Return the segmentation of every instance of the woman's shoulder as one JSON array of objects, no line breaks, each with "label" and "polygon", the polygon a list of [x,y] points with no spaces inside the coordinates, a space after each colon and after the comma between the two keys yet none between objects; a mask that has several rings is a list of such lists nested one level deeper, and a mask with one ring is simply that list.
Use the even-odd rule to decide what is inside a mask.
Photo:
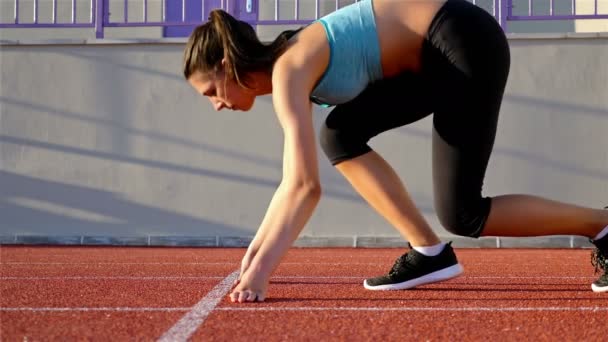
[{"label": "woman's shoulder", "polygon": [[273,69],[273,75],[276,71],[284,75],[285,73],[294,74],[301,78],[302,83],[307,83],[312,80],[313,85],[318,80],[328,66],[330,53],[329,46],[322,24],[314,22],[302,29],[291,37],[288,45],[285,51],[277,60]]},{"label": "woman's shoulder", "polygon": [[289,38],[289,42],[285,51],[277,61],[283,60],[287,60],[291,63],[306,64],[314,61],[316,56],[321,55],[325,53],[329,53],[329,46],[323,26],[318,22],[313,22],[297,31]]}]

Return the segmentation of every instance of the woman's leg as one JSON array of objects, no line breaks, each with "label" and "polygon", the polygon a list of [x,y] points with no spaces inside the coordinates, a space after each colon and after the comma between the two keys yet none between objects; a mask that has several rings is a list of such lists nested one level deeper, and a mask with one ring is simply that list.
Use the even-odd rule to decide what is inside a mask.
[{"label": "woman's leg", "polygon": [[[608,219],[608,210],[597,210],[528,195],[504,195],[491,198],[482,198],[481,192],[484,175],[494,138],[495,124],[491,119],[495,115],[487,115],[479,118],[475,123],[471,122],[464,126],[449,121],[456,115],[448,112],[438,112],[434,118],[435,127],[433,135],[433,170],[435,190],[435,206],[440,220],[446,229],[455,234],[473,237],[486,236],[530,236],[553,235],[580,235],[590,237],[597,248],[593,251],[592,262],[598,270],[603,269],[604,273],[592,285],[593,292],[608,292]],[[480,123],[486,128],[470,130]],[[490,111],[486,113],[497,113],[497,111]],[[598,233],[605,234],[598,237]]]},{"label": "woman's leg", "polygon": [[[434,117],[435,129],[433,135],[433,168],[435,191],[435,207],[442,225],[453,234],[476,237],[481,236],[510,236],[515,237],[557,235],[579,235],[593,238],[608,225],[608,210],[588,208],[525,194],[507,194],[489,198],[482,198],[482,187],[486,169],[494,139],[495,122],[487,118],[493,115],[486,115],[475,123],[468,122],[465,129],[461,123],[448,122],[450,118],[461,114],[437,112]],[[480,122],[485,128],[475,128]],[[477,109],[469,108],[472,113]]]},{"label": "woman's leg", "polygon": [[[421,80],[415,75],[406,73],[392,79],[384,80],[373,85],[351,102],[338,106],[329,114],[320,132],[321,145],[329,160],[367,202],[373,208],[399,231],[402,236],[414,246],[428,246],[438,244],[440,241],[413,202],[395,171],[382,157],[368,146],[368,140],[380,133],[418,120],[430,114],[428,107],[424,100],[426,96],[421,89]],[[408,104],[407,111],[394,104],[395,98]]]},{"label": "woman's leg", "polygon": [[578,235],[593,238],[603,229],[608,226],[608,210],[594,209],[579,206],[534,196],[513,194],[494,197],[492,201],[492,208],[482,235],[487,236],[533,236],[556,235]]},{"label": "woman's leg", "polygon": [[[352,101],[333,110],[328,117],[320,133],[321,145],[329,159],[352,185],[376,211],[391,223],[410,243],[412,250],[398,258],[388,274],[364,280],[364,288],[372,290],[394,290],[411,288],[424,284],[450,279],[462,273],[462,269],[452,248],[441,243],[409,196],[402,182],[390,165],[367,145],[368,140],[381,132],[413,122],[429,114],[421,81],[412,75],[404,74],[397,78],[378,82]],[[394,104],[396,99],[407,105],[407,113]]]},{"label": "woman's leg", "polygon": [[[437,78],[443,80],[441,92],[445,106],[439,105],[434,114],[433,149],[433,170],[435,190],[435,208],[442,223],[451,233],[467,236],[514,236],[579,235],[593,238],[608,225],[608,210],[587,208],[530,195],[520,194],[506,194],[491,198],[482,198],[483,181],[494,142],[502,96],[507,72],[501,72],[498,65],[487,65],[487,71],[478,73],[491,76],[478,80],[467,80],[460,70],[465,69],[448,63],[435,63],[434,72],[442,72]],[[488,62],[498,59],[487,57]]]},{"label": "woman's leg", "polygon": [[363,155],[340,163],[336,167],[355,189],[373,208],[396,228],[405,239],[409,241],[412,246],[432,246],[441,242],[411,199],[399,177],[388,163],[375,151],[371,151]]},{"label": "woman's leg", "polygon": [[594,238],[608,223],[608,210],[586,208],[529,195],[505,195],[492,198],[482,198],[482,187],[487,165],[494,142],[500,107],[510,67],[510,56],[508,43],[501,28],[496,25],[495,20],[482,10],[466,2],[448,2],[441,14],[444,18],[438,26],[434,27],[424,51],[424,73],[437,92],[437,103],[434,109],[433,155],[436,210],[443,225],[456,234],[470,236],[509,236],[580,235]]},{"label": "woman's leg", "polygon": [[[594,292],[608,292],[608,234],[608,210],[592,209],[529,195],[503,195],[492,198],[482,198],[483,181],[494,141],[500,107],[509,69],[509,56],[508,45],[503,33],[490,18],[483,19],[485,15],[467,18],[469,12],[459,12],[459,7],[472,6],[461,2],[452,2],[445,12],[449,14],[454,9],[455,16],[448,15],[425,51],[425,73],[436,87],[440,99],[434,112],[433,149],[433,175],[435,195],[435,208],[442,224],[452,233],[471,237],[488,236],[580,235],[590,237],[596,248],[591,259],[597,270],[604,269],[604,274],[591,285]],[[485,21],[485,26],[476,20]]]}]

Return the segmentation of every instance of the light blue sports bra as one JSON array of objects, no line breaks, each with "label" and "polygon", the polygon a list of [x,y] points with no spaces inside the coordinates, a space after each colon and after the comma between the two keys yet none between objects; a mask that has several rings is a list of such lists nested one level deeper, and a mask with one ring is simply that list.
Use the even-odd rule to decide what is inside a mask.
[{"label": "light blue sports bra", "polygon": [[323,25],[325,29],[330,48],[330,59],[327,68],[311,94],[311,101],[326,107],[343,103],[350,101],[363,91],[369,84],[382,78],[382,70],[379,43],[372,4],[372,0],[361,0],[329,14],[319,20]]}]

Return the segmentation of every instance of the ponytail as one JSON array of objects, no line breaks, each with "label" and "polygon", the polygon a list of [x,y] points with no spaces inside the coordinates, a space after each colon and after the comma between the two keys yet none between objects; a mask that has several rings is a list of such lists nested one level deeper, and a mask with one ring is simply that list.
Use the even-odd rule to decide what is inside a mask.
[{"label": "ponytail", "polygon": [[248,88],[246,80],[248,73],[261,71],[266,72],[271,72],[273,65],[287,47],[290,38],[300,30],[283,31],[271,44],[263,44],[259,39],[253,27],[246,22],[238,20],[225,11],[217,9],[210,12],[209,21],[195,29],[190,36],[184,52],[183,70],[185,78],[189,79],[192,74],[197,71],[205,73],[221,68],[221,60],[225,59],[224,70],[228,78],[235,80],[241,86]]}]

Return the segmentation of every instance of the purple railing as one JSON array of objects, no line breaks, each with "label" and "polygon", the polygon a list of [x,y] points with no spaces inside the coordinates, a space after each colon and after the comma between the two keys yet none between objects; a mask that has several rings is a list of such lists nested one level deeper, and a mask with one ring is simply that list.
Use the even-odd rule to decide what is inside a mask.
[{"label": "purple railing", "polygon": [[[58,0],[10,0],[13,4],[13,20],[6,21],[7,15],[1,15],[0,28],[51,28],[56,27],[95,28],[96,38],[104,38],[104,28],[113,27],[163,27],[163,36],[186,36],[193,27],[206,20],[211,9],[222,8],[239,18],[254,25],[302,25],[307,24],[327,13],[359,0],[290,0],[293,2],[274,0],[274,8],[260,10],[260,0],[101,0],[87,0],[88,8],[82,8],[83,0],[70,0],[71,4],[70,9],[62,8],[62,17],[69,17],[62,20],[58,19]],[[605,13],[599,11],[598,0],[590,0],[594,5],[590,12],[583,13],[577,9],[577,0],[545,0],[548,4],[538,5],[540,0],[487,0],[484,5],[475,0],[470,0],[493,14],[505,31],[509,21],[543,20],[608,19],[608,8]],[[10,5],[7,1],[2,4],[4,12]],[[41,15],[41,4],[46,11]],[[285,15],[287,6],[290,13]],[[81,19],[85,13],[86,20]]]},{"label": "purple railing", "polygon": [[[559,20],[592,19],[608,19],[608,4],[606,4],[604,13],[598,11],[600,8],[597,0],[592,0],[584,1],[585,5],[592,4],[591,8],[587,9],[586,13],[581,13],[581,8],[577,9],[577,0],[549,0],[549,5],[543,8],[534,5],[534,1],[530,0],[521,1],[513,0],[509,0],[507,19],[511,21],[534,20]],[[521,7],[525,7],[526,10],[518,13],[514,13],[514,9]],[[561,5],[559,9],[556,6]],[[582,0],[579,4],[583,2]]]}]

